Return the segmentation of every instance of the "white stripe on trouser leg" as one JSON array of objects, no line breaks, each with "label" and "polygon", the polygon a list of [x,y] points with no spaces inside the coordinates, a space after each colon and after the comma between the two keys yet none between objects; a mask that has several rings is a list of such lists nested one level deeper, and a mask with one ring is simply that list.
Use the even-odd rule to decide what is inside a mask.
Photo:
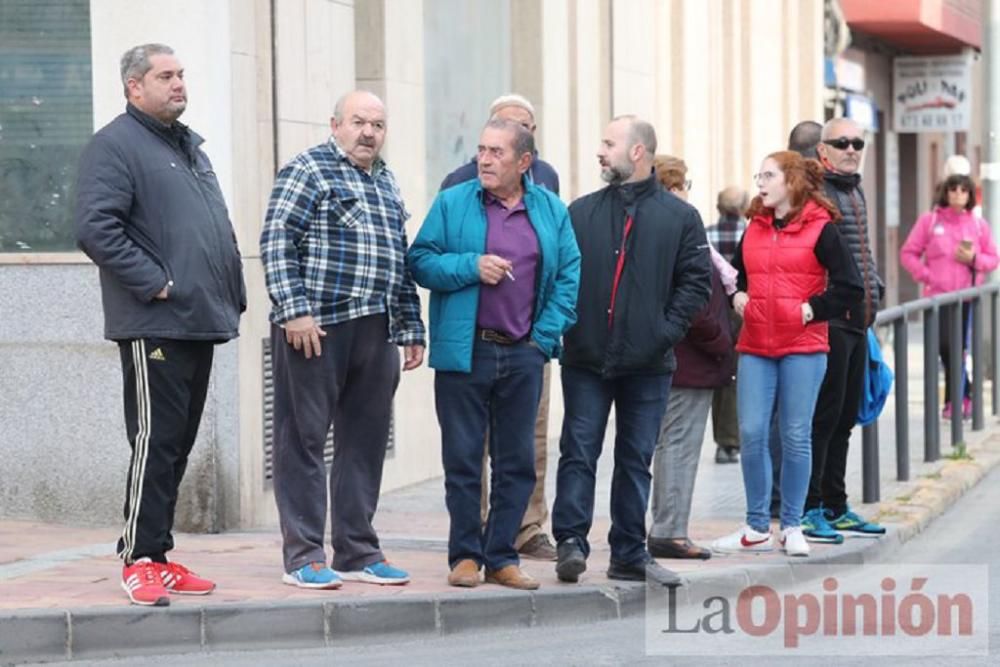
[{"label": "white stripe on trouser leg", "polygon": [[127,562],[132,561],[143,489],[146,464],[148,457],[149,440],[151,429],[151,416],[147,362],[144,340],[140,339],[132,342],[132,351],[136,389],[137,434],[135,439],[131,470],[131,482],[129,490],[129,513],[123,533],[123,549],[121,556]]}]

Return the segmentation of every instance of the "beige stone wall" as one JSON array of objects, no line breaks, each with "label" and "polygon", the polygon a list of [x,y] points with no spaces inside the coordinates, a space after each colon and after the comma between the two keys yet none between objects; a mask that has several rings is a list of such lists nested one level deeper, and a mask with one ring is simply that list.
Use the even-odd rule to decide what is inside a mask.
[{"label": "beige stone wall", "polygon": [[[143,40],[173,43],[187,63],[191,106],[184,119],[206,136],[245,253],[250,302],[239,343],[239,501],[228,506],[227,525],[272,525],[276,518],[273,499],[262,482],[261,345],[268,332],[268,304],[259,258],[258,237],[276,166],[329,136],[329,119],[337,96],[356,87],[371,89],[386,99],[390,127],[384,154],[399,179],[412,218],[407,226],[410,237],[416,234],[428,205],[431,177],[427,172],[427,109],[434,93],[425,81],[424,54],[427,42],[448,36],[424,34],[424,0],[179,0],[178,21],[154,20],[155,12],[136,11],[136,0],[103,0],[93,3],[95,123],[99,127],[121,109],[115,62],[125,47]],[[694,185],[692,201],[708,223],[714,219],[714,194],[729,183],[748,186],[764,154],[783,147],[789,130],[797,120],[822,116],[822,2],[787,0],[510,0],[511,88],[531,98],[538,111],[540,153],[560,171],[564,201],[602,187],[595,155],[604,126],[613,115],[637,112],[657,127],[661,151],[686,159]],[[384,489],[395,488],[440,474],[440,445],[433,400],[433,372],[425,367],[403,376],[396,402],[397,451],[387,463]],[[554,384],[550,434],[558,435],[562,413],[558,378]]]}]

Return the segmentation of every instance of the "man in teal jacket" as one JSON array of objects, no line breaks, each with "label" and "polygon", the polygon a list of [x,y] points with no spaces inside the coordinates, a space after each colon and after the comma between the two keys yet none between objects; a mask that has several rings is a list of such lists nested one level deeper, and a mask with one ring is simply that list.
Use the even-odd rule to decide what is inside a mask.
[{"label": "man in teal jacket", "polygon": [[[451,520],[449,539],[450,585],[472,588],[480,582],[479,569],[486,568],[486,581],[523,589],[536,589],[539,583],[521,572],[514,542],[534,485],[534,423],[541,391],[544,363],[559,354],[561,334],[575,322],[580,256],[566,206],[554,195],[523,178],[531,163],[535,143],[530,132],[516,123],[494,118],[481,133],[477,162],[479,177],[439,193],[407,256],[414,281],[430,290],[430,365],[436,370],[435,385],[436,410],[441,430],[447,505]],[[491,488],[490,511],[485,526],[481,525],[479,507],[482,465],[482,447],[488,423],[490,427]]]}]

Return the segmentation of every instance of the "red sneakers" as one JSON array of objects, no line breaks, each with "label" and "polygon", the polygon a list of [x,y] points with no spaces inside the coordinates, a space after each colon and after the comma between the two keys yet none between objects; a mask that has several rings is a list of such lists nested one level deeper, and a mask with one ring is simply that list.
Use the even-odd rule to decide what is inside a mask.
[{"label": "red sneakers", "polygon": [[170,604],[168,592],[164,585],[160,572],[161,565],[153,562],[148,558],[141,558],[132,564],[123,567],[121,584],[133,604],[151,606],[166,606]]},{"label": "red sneakers", "polygon": [[217,585],[209,580],[199,577],[182,565],[176,562],[170,562],[165,564],[157,564],[163,585],[170,593],[194,595],[205,595],[211,593]]}]

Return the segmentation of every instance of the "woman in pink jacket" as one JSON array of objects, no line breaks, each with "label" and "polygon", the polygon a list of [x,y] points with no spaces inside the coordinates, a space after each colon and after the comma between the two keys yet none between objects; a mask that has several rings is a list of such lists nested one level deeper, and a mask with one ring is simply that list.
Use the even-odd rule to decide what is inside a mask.
[{"label": "woman in pink jacket", "polygon": [[[955,174],[948,177],[940,187],[935,207],[917,220],[900,252],[901,262],[917,282],[923,285],[923,296],[931,296],[982,284],[987,274],[997,267],[999,260],[989,225],[973,213],[976,203],[975,186],[969,175]],[[940,352],[945,372],[945,397],[950,397],[949,371],[950,327],[947,311],[940,319]],[[968,417],[971,413],[970,386],[963,370],[963,416]],[[952,406],[947,400],[942,414],[946,418],[951,418]],[[964,303],[962,311],[963,322],[968,323],[969,303]]]}]

